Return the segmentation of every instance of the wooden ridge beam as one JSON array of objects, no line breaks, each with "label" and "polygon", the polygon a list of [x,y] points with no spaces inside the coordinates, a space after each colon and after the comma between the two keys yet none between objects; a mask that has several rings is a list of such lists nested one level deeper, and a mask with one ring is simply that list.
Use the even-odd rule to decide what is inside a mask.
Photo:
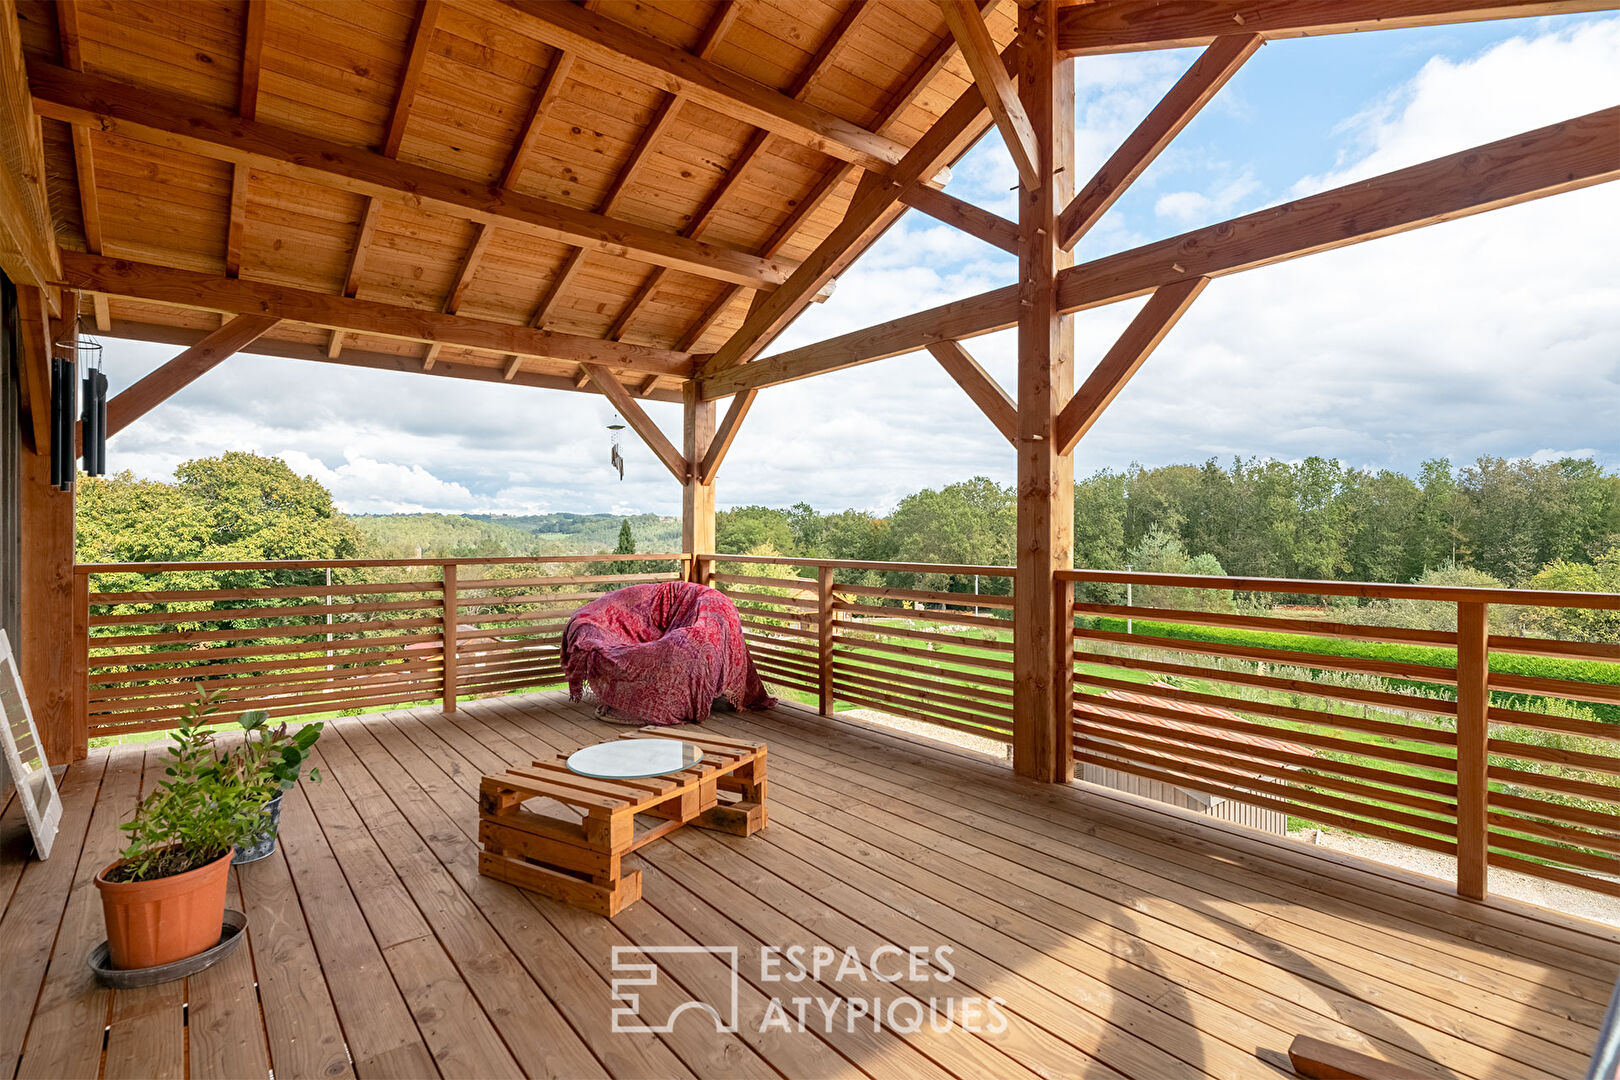
[{"label": "wooden ridge beam", "polygon": [[96,124],[105,131],[225,161],[246,163],[260,170],[514,230],[545,239],[753,287],[782,285],[794,264],[665,232],[393,159],[367,149],[346,145],[240,118],[231,112],[36,61],[29,64],[28,75],[38,114],[71,123]]},{"label": "wooden ridge beam", "polygon": [[[1059,308],[1066,314],[1140,296],[1177,281],[1230,274],[1620,178],[1620,106],[1511,137],[1078,265],[1058,273]],[[702,393],[707,398],[778,384],[915,351],[934,341],[968,338],[1005,329],[1017,323],[1016,288],[1008,286],[788,351],[702,380]]]},{"label": "wooden ridge beam", "polygon": [[[416,357],[351,348],[344,350],[340,358],[327,358],[324,345],[262,337],[239,351],[253,355],[322,363],[415,375],[427,375],[505,385],[501,367],[480,365],[458,361],[439,361],[430,369],[424,369]],[[171,344],[184,347],[197,343],[209,332],[203,330],[115,319],[106,336],[123,339]],[[526,371],[518,374],[509,384],[535,388],[594,393],[584,376],[546,375]],[[680,401],[678,391],[656,388],[642,396],[649,400]]]},{"label": "wooden ridge beam", "polygon": [[[240,351],[277,324],[279,320],[272,316],[245,314],[232,317],[200,341],[107,401],[107,437],[116,434],[232,355]],[[82,452],[82,430],[78,449]]]},{"label": "wooden ridge beam", "polygon": [[941,341],[928,344],[928,349],[944,369],[978,407],[997,430],[1010,442],[1017,442],[1018,406],[1000,385],[958,341]]},{"label": "wooden ridge beam", "polygon": [[965,201],[925,185],[917,185],[905,192],[901,199],[906,205],[1014,255],[1018,254],[1018,237],[1016,223]]},{"label": "wooden ridge beam", "polygon": [[[965,152],[983,131],[978,123],[988,110],[976,88],[969,88],[941,117],[894,168],[883,174],[883,180],[855,199],[843,219],[793,273],[791,277],[750,314],[736,333],[712,356],[702,371],[706,377],[752,360],[764,346],[802,311],[805,305],[895,219],[901,195]],[[1011,45],[1002,59],[1015,54]]]},{"label": "wooden ridge beam", "polygon": [[757,391],[749,389],[738,393],[717,426],[700,465],[699,476],[701,482],[707,484],[713,481],[725,456],[740,430],[741,425],[757,396]]},{"label": "wooden ridge beam", "polygon": [[260,314],[323,327],[432,344],[436,342],[487,351],[602,365],[629,371],[687,377],[693,365],[689,354],[542,330],[517,325],[316,292],[72,252],[62,252],[64,274],[73,287],[169,305],[237,314]]},{"label": "wooden ridge beam", "polygon": [[1612,9],[1612,0],[1392,0],[1215,0],[1167,5],[1158,0],[1106,0],[1100,3],[1067,7],[1060,13],[1057,34],[1060,54],[1070,57],[1155,49],[1208,46],[1219,36],[1240,32],[1261,34],[1268,40],[1372,30],[1584,12]]},{"label": "wooden ridge beam", "polygon": [[1059,245],[1067,251],[1085,234],[1257,50],[1264,41],[1259,34],[1232,34],[1215,40],[1108,159],[1059,217]]},{"label": "wooden ridge beam", "polygon": [[866,167],[883,169],[900,161],[907,151],[903,145],[817,107],[796,100],[765,85],[579,6],[542,0],[502,0],[530,17],[525,29],[544,42],[672,94],[683,94],[697,103],[820,152]]},{"label": "wooden ridge beam", "polygon": [[939,4],[947,26],[957,43],[1012,158],[1023,185],[1031,189],[1039,187],[1043,181],[1036,164],[1038,156],[1034,132],[1013,80],[1001,58],[989,30],[976,6],[968,0],[940,0]]},{"label": "wooden ridge beam", "polygon": [[626,389],[611,372],[598,365],[588,364],[584,368],[591,381],[611,402],[626,422],[641,438],[678,481],[685,482],[687,478],[687,460],[661,431]]},{"label": "wooden ridge beam", "polygon": [[1068,454],[1117,396],[1208,283],[1209,278],[1195,278],[1158,288],[1057,416],[1054,439],[1061,453]]}]

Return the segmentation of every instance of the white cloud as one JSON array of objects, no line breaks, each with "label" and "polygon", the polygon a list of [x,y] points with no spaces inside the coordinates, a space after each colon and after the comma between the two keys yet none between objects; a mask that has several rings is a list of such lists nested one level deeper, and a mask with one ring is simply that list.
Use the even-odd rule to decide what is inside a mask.
[{"label": "white cloud", "polygon": [[1160,196],[1155,203],[1155,214],[1183,225],[1203,223],[1231,215],[1245,199],[1259,191],[1261,186],[1252,173],[1247,172],[1222,184],[1209,194],[1196,191],[1177,191]]}]

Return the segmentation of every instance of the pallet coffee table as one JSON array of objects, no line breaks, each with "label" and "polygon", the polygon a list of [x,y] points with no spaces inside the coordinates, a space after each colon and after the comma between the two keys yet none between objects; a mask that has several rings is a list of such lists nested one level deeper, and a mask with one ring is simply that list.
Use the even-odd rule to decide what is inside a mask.
[{"label": "pallet coffee table", "polygon": [[[641,896],[641,870],[623,870],[622,859],[637,849],[687,824],[747,837],[766,824],[766,744],[680,730],[678,737],[665,728],[645,728],[622,735],[621,739],[675,739],[696,748],[687,755],[691,765],[665,775],[607,778],[584,775],[568,767],[569,754],[483,777],[480,787],[480,873],[612,917]],[[616,742],[600,745],[601,751],[620,745]]]}]

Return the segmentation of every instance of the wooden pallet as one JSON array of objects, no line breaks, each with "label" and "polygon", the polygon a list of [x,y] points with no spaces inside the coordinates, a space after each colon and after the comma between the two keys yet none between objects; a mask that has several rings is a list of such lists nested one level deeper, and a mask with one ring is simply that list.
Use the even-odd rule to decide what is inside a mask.
[{"label": "wooden pallet", "polygon": [[666,728],[642,728],[620,738],[676,738],[699,745],[705,756],[690,769],[664,776],[629,780],[608,780],[579,776],[566,767],[567,754],[482,778],[480,789],[480,873],[610,917],[641,897],[641,875],[638,869],[623,870],[623,857],[686,824],[746,837],[766,825],[766,745],[701,733],[672,733]]}]

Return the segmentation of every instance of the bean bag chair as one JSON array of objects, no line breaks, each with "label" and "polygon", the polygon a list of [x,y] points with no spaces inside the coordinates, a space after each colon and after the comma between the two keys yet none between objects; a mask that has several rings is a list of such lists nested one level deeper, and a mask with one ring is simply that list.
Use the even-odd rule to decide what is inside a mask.
[{"label": "bean bag chair", "polygon": [[562,658],[572,701],[581,701],[587,683],[599,702],[621,719],[649,725],[669,725],[706,720],[718,698],[736,708],[769,708],[776,703],[766,692],[748,652],[736,608],[722,592],[703,585],[678,581],[623,587],[585,605],[572,615],[562,637]]}]

